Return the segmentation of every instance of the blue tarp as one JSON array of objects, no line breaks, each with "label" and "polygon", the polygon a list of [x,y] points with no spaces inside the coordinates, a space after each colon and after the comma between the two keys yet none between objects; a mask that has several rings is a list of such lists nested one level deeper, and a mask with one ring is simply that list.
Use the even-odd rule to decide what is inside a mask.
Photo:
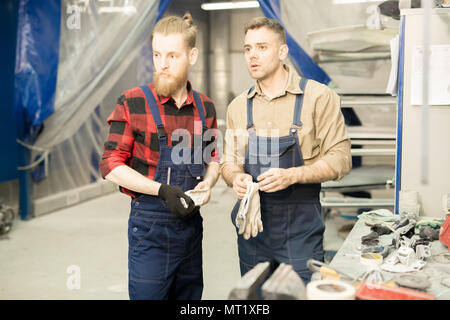
[{"label": "blue tarp", "polygon": [[169,5],[171,2],[171,0],[160,0],[159,6],[158,9],[158,14],[156,20],[156,21],[160,20],[163,15],[167,9]]},{"label": "blue tarp", "polygon": [[[17,39],[16,59],[14,75],[14,104],[13,111],[18,130],[18,138],[33,147],[45,124],[47,132],[51,126],[49,122],[62,109],[55,108],[56,93],[65,93],[60,82],[66,80],[63,76],[58,81],[58,71],[61,67],[63,56],[64,42],[61,36],[65,31],[60,27],[68,24],[62,20],[65,16],[66,5],[70,5],[69,1],[55,0],[40,1],[22,0],[17,0],[18,6]],[[20,207],[22,219],[26,219],[32,216],[31,194],[32,190],[31,172],[23,170],[20,176]],[[32,162],[30,149],[21,147],[20,160],[13,165],[25,167]],[[156,17],[153,6],[145,5],[147,15],[138,22],[148,25],[149,17]],[[161,0],[158,7],[157,20],[163,15],[171,1],[167,0]],[[35,181],[43,178],[43,161],[32,172]],[[96,163],[97,154],[94,149],[90,154],[92,163]],[[79,87],[84,88],[86,83],[82,82]],[[91,129],[97,134],[95,126]],[[95,7],[91,12],[96,15]],[[48,170],[52,169],[51,162]],[[79,59],[76,55],[73,59]]]},{"label": "blue tarp", "polygon": [[[57,79],[60,45],[61,5],[62,1],[58,0],[38,1],[20,0],[19,8],[16,59],[14,93],[14,115],[23,131],[19,134],[19,138],[33,143],[43,123],[54,112],[55,95],[57,84]],[[161,0],[159,4],[157,20],[161,18],[172,0]]]},{"label": "blue tarp", "polygon": [[23,135],[27,135],[30,127],[37,127],[42,124],[45,119],[53,113],[57,80],[61,15],[61,0],[37,1],[21,0],[19,6],[17,43],[16,58],[14,100],[14,114],[21,127],[25,124]]}]

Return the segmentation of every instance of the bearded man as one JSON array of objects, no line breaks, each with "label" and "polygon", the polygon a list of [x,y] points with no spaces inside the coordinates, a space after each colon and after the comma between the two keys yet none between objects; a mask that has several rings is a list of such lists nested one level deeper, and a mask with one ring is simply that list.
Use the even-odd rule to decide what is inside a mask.
[{"label": "bearded man", "polygon": [[[128,222],[128,262],[129,298],[133,299],[200,299],[203,291],[202,258],[202,219],[199,208],[185,192],[192,189],[208,190],[203,204],[209,201],[210,191],[216,182],[219,174],[219,166],[215,150],[201,137],[199,146],[194,143],[208,129],[217,130],[216,112],[212,100],[206,96],[193,90],[188,78],[188,69],[197,62],[198,52],[195,43],[197,30],[189,13],[182,17],[170,16],[158,21],[152,33],[152,41],[154,70],[154,82],[125,91],[119,98],[115,109],[107,119],[110,129],[100,164],[102,177],[119,185],[120,191],[131,197],[131,210]],[[180,140],[179,130],[189,133]],[[177,149],[178,142],[185,147]],[[179,151],[183,154],[180,162]],[[202,156],[199,162],[197,154]]]}]

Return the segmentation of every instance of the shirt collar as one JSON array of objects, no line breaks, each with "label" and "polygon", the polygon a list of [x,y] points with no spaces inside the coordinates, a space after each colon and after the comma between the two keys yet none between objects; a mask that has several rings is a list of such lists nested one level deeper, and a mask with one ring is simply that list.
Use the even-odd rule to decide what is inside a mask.
[{"label": "shirt collar", "polygon": [[[287,84],[284,91],[279,95],[281,96],[285,95],[286,91],[292,94],[301,94],[304,92],[300,89],[299,85],[300,81],[300,77],[294,69],[289,67],[288,65],[284,64],[283,66],[288,72],[288,79]],[[259,81],[257,80],[253,89],[250,93],[247,94],[247,98],[253,98],[256,94],[260,95],[264,95],[260,87]]]},{"label": "shirt collar", "polygon": [[[192,88],[192,86],[189,80],[188,79],[186,89],[187,87],[187,96],[186,100],[183,104],[182,106],[192,104],[195,106]],[[171,96],[167,97],[157,95],[160,101],[161,104],[164,104],[171,100],[172,98]]]}]

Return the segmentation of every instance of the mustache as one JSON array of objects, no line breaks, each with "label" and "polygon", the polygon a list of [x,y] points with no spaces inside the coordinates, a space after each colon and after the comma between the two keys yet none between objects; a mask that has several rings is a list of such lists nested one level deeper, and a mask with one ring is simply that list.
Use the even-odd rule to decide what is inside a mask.
[{"label": "mustache", "polygon": [[172,78],[175,76],[170,73],[165,71],[158,71],[160,72],[155,71],[154,73],[155,74],[153,75],[158,77],[162,75]]}]

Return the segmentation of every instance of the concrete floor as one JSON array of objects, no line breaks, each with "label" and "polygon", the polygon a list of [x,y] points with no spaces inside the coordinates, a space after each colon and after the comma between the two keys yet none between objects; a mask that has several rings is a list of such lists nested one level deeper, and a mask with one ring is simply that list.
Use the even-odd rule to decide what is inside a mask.
[{"label": "concrete floor", "polygon": [[[0,299],[128,299],[127,286],[127,223],[129,211],[129,198],[118,192],[114,193],[26,221],[16,220],[11,231],[0,242]],[[212,199],[202,210],[204,225],[203,251],[204,255],[204,285],[203,300],[227,299],[229,292],[240,276],[237,252],[236,233],[230,219],[230,215],[235,199],[231,189],[227,188],[223,180],[219,180],[212,193]],[[344,239],[337,234],[338,229],[349,221],[332,215],[326,221],[326,229],[324,247],[329,250],[338,250]]]}]

